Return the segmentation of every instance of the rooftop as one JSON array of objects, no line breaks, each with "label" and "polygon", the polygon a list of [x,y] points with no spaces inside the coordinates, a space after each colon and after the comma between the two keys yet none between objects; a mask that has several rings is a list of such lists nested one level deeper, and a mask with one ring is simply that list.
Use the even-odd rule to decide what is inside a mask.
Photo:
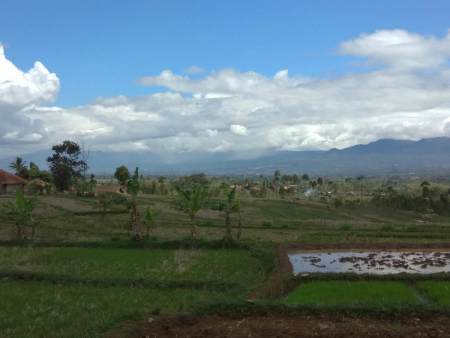
[{"label": "rooftop", "polygon": [[17,184],[25,184],[26,182],[25,180],[18,176],[5,171],[0,169],[0,184],[8,184],[12,185]]}]

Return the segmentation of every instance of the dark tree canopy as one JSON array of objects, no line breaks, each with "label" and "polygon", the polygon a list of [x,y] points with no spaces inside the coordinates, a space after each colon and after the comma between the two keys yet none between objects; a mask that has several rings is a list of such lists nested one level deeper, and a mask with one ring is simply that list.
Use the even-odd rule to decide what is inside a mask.
[{"label": "dark tree canopy", "polygon": [[124,186],[126,185],[128,180],[130,177],[130,173],[127,167],[123,165],[119,167],[115,170],[114,176],[119,182],[122,186]]},{"label": "dark tree canopy", "polygon": [[28,179],[29,177],[29,171],[27,167],[26,166],[26,161],[24,161],[21,157],[17,157],[15,160],[10,163],[9,167],[16,172],[15,173],[15,174],[23,178]]},{"label": "dark tree canopy", "polygon": [[69,188],[75,179],[81,177],[81,173],[87,169],[87,163],[80,159],[81,152],[80,147],[78,144],[72,141],[66,140],[62,144],[54,145],[52,148],[53,152],[52,156],[48,157],[47,160],[50,170],[52,174],[54,183],[57,189],[61,191],[66,190]]}]

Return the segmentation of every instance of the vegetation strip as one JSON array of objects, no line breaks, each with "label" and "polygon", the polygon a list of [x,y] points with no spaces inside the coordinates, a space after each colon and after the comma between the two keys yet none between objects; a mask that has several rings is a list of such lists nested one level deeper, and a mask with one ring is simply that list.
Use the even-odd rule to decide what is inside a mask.
[{"label": "vegetation strip", "polygon": [[221,241],[189,240],[162,241],[153,241],[145,240],[136,242],[134,241],[124,240],[96,242],[61,242],[47,241],[37,242],[39,241],[32,242],[17,240],[5,241],[0,239],[0,247],[55,247],[53,248],[62,247],[96,248],[138,249],[168,249],[172,250],[177,249],[230,249],[251,250],[263,246],[263,244],[255,246],[252,246],[242,242],[232,243]]},{"label": "vegetation strip", "polygon": [[222,291],[232,291],[241,290],[242,286],[236,283],[231,283],[215,281],[206,281],[178,280],[177,281],[171,280],[158,281],[141,278],[126,279],[114,278],[80,278],[64,275],[41,273],[36,273],[12,271],[0,271],[0,278],[6,280],[35,281],[62,284],[77,284],[104,287],[111,286],[129,287],[133,288],[168,289],[184,289],[205,290],[221,292]]}]

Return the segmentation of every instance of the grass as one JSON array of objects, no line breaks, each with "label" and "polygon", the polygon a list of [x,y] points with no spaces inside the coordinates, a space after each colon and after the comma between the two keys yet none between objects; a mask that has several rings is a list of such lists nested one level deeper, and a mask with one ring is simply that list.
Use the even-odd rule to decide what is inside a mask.
[{"label": "grass", "polygon": [[205,249],[180,249],[176,250],[160,249],[125,249],[103,248],[61,248],[5,247],[0,249],[0,274],[15,276],[25,272],[27,276],[40,275],[39,279],[52,279],[52,275],[58,276],[58,280],[90,281],[95,280],[109,284],[113,281],[125,285],[128,280],[130,285],[135,281],[144,281],[146,286],[152,283],[159,285],[181,285],[184,281],[189,285],[204,284],[207,289],[209,283],[216,286],[220,284],[234,286],[243,292],[247,292],[256,285],[262,283],[271,267],[271,263],[268,259],[262,260],[250,250],[224,249],[209,250]]},{"label": "grass", "polygon": [[155,309],[160,309],[162,313],[191,312],[196,308],[212,303],[243,302],[250,291],[264,281],[273,263],[271,249],[254,250],[234,249],[140,249],[57,247],[2,247],[0,251],[0,273],[3,278],[0,282],[0,297],[2,306],[0,310],[0,337],[95,337],[124,319],[142,319]]},{"label": "grass", "polygon": [[308,305],[322,307],[331,307],[335,306],[354,307],[382,308],[397,307],[401,307],[420,304],[420,299],[414,290],[401,282],[379,281],[321,281],[302,284],[285,297],[282,302],[289,305]]},{"label": "grass", "polygon": [[[156,308],[165,313],[191,312],[204,305],[214,304],[243,303],[249,294],[265,281],[274,267],[275,257],[274,243],[294,242],[312,244],[365,242],[370,243],[426,243],[441,242],[450,237],[450,217],[432,217],[424,224],[415,221],[419,217],[416,213],[361,206],[337,209],[324,202],[278,200],[242,198],[242,240],[239,245],[224,248],[221,241],[224,234],[222,213],[205,210],[199,213],[199,240],[194,242],[185,240],[189,233],[188,217],[175,207],[171,196],[141,195],[138,200],[141,211],[150,204],[159,211],[152,239],[136,243],[129,240],[128,227],[129,215],[125,213],[109,213],[103,218],[96,213],[95,199],[58,196],[37,197],[38,203],[35,216],[37,224],[36,245],[15,244],[15,224],[0,213],[0,337],[96,337],[125,319],[144,319]],[[449,307],[450,303],[449,282],[417,282],[417,289],[396,281],[317,281],[303,284],[282,300],[283,304],[325,307],[345,307],[350,309],[364,307],[378,309],[422,305],[423,300]],[[0,204],[7,200],[1,197]]]},{"label": "grass", "polygon": [[112,287],[98,287],[14,281],[1,281],[0,286],[1,309],[0,314],[0,337],[96,337],[125,319],[140,319],[150,315],[155,310],[165,314],[194,311],[195,307],[204,303],[225,301],[233,296],[224,292],[219,293],[207,291],[178,289],[166,291],[161,290]]},{"label": "grass", "polygon": [[423,282],[418,282],[417,285],[418,289],[424,293],[428,298],[439,306],[450,307],[450,281],[425,281]]},{"label": "grass", "polygon": [[[295,201],[285,200],[274,200],[246,197],[242,201],[242,223],[243,229],[242,238],[247,241],[256,241],[281,243],[285,242],[318,243],[338,243],[360,241],[437,242],[450,239],[450,217],[438,216],[430,216],[425,223],[417,222],[420,217],[417,213],[365,205],[361,205],[350,209],[345,207],[336,209],[330,203],[304,200]],[[35,217],[37,223],[36,241],[75,242],[98,241],[108,241],[114,238],[125,239],[129,238],[128,231],[129,215],[125,213],[108,213],[103,219],[94,208],[95,199],[55,195],[57,196],[37,197],[38,205]],[[141,211],[151,204],[158,212],[155,231],[153,235],[162,240],[178,240],[189,235],[189,219],[184,213],[177,209],[172,196],[141,195],[138,200]],[[223,222],[223,213],[204,209],[200,212],[198,218],[200,238],[207,240],[221,240],[224,235]],[[15,238],[15,229],[13,221],[3,219],[0,213],[0,240],[11,240]],[[236,226],[236,215],[233,215],[234,223]],[[7,199],[1,198],[0,203]]]}]

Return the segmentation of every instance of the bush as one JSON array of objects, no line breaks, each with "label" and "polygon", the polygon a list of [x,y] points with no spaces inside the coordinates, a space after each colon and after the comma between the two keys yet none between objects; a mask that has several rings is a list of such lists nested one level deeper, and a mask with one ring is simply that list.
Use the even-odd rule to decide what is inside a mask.
[{"label": "bush", "polygon": [[334,203],[334,207],[337,208],[342,207],[344,203],[342,199],[343,198],[335,198],[333,202]]},{"label": "bush", "polygon": [[273,225],[272,221],[263,221],[262,224],[263,227],[272,227]]}]

